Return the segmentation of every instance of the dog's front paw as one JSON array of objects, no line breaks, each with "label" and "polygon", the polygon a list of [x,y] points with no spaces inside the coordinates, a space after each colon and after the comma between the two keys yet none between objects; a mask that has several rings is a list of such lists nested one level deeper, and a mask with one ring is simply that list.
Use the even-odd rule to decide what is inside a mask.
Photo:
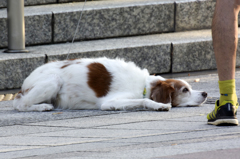
[{"label": "dog's front paw", "polygon": [[170,110],[172,106],[171,107],[171,103],[166,104],[160,103],[155,102],[151,100],[145,100],[144,105],[146,109],[158,111],[169,111]]},{"label": "dog's front paw", "polygon": [[169,111],[171,108],[172,107],[170,103],[168,104],[161,104],[163,103],[159,104],[162,105],[155,111]]},{"label": "dog's front paw", "polygon": [[46,103],[42,104],[34,105],[32,107],[33,111],[50,111],[54,109],[53,105],[49,104],[44,104]]},{"label": "dog's front paw", "polygon": [[154,110],[157,111],[169,111],[171,108],[172,107],[171,104],[168,104],[158,103],[154,106]]}]

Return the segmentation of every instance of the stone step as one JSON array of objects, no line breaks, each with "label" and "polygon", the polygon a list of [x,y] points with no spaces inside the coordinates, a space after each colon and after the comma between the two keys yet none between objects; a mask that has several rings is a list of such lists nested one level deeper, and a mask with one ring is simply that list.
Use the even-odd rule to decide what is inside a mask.
[{"label": "stone step", "polygon": [[[84,0],[24,0],[24,5],[27,6],[39,5],[48,4],[55,4],[60,3],[71,2],[75,2],[86,1]],[[7,0],[1,0],[0,3],[0,8],[6,8],[7,6]],[[90,0],[92,1],[94,0]]]},{"label": "stone step", "polygon": [[[141,0],[106,0],[102,1],[88,1],[83,12],[83,16],[75,40],[78,41],[102,39],[120,37],[154,34],[181,31],[203,29],[209,29],[211,25],[211,21],[214,8],[215,2],[211,0]],[[68,42],[72,40],[84,2],[77,2],[75,3],[67,3],[25,7],[26,45],[49,44]],[[0,48],[7,48],[7,8],[0,9]],[[41,2],[48,2],[46,0]]]},{"label": "stone step", "polygon": [[[147,68],[150,73],[157,73],[180,72],[216,69],[216,65],[214,57],[212,45],[211,30],[201,30],[199,31],[192,31],[172,33],[158,34],[141,36],[96,40],[80,42],[60,44],[45,45],[26,47],[31,53],[15,54],[7,54],[0,50],[0,89],[16,89],[20,87],[24,79],[29,75],[32,70],[48,61],[61,60],[66,60],[69,52],[69,56],[68,59],[92,57],[91,58],[99,57],[122,58],[128,61],[132,61],[142,68]],[[237,66],[240,66],[240,54],[237,55]],[[237,51],[240,52],[240,47]]]}]

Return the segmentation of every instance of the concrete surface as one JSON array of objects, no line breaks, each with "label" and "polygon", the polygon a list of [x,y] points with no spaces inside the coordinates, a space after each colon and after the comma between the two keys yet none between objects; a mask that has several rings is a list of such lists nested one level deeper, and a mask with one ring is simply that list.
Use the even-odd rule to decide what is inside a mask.
[{"label": "concrete surface", "polygon": [[[56,110],[48,112],[17,112],[11,108],[12,101],[4,102],[0,102],[0,159],[23,158],[25,159],[62,158],[72,159],[79,158],[155,158],[188,159],[217,158],[221,159],[226,158],[237,159],[240,155],[240,126],[226,127],[218,127],[207,124],[206,114],[213,110],[214,106],[213,102],[218,98],[218,76],[211,72],[203,75],[193,73],[181,75],[186,75],[180,78],[184,79],[192,85],[193,89],[197,89],[207,91],[210,99],[200,107],[181,107],[173,108],[168,112],[144,111],[134,111],[130,112],[122,111],[77,110],[73,111],[67,110]],[[238,70],[236,74],[237,92],[239,98],[240,96],[240,71]],[[195,78],[200,78],[200,82],[194,82]],[[172,75],[163,75],[165,77]]]}]

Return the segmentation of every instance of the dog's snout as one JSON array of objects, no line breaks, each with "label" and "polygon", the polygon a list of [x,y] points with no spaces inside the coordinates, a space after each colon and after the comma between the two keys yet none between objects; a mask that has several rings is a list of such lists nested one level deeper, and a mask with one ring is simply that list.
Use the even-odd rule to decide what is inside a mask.
[{"label": "dog's snout", "polygon": [[202,95],[205,99],[207,97],[207,93],[206,92],[202,92]]}]

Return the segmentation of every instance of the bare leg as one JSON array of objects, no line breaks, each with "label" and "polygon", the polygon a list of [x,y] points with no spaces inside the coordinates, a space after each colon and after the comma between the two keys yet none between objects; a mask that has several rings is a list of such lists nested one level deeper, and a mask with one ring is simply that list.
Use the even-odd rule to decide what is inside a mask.
[{"label": "bare leg", "polygon": [[216,7],[212,23],[212,30],[213,44],[216,61],[218,70],[219,80],[220,81],[235,79],[236,52],[238,41],[238,14],[240,7],[240,0],[217,0],[216,5]]},{"label": "bare leg", "polygon": [[235,83],[235,77],[236,57],[236,53],[238,42],[238,15],[240,8],[240,0],[217,0],[213,19],[212,24],[212,32],[214,52],[218,70],[219,80],[220,99],[215,103],[215,108],[212,112],[207,115],[208,124],[219,125],[238,125],[238,121],[236,117],[236,110],[238,107],[238,99],[236,94]]}]

